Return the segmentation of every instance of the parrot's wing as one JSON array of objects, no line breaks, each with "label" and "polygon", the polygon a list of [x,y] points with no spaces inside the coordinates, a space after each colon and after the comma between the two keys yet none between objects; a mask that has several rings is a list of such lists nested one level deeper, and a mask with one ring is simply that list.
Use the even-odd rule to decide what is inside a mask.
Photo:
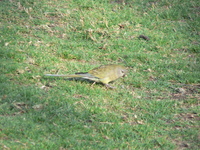
[{"label": "parrot's wing", "polygon": [[77,75],[85,79],[91,80],[97,82],[101,82],[99,80],[101,79],[99,78],[94,76],[89,73],[77,73],[74,75]]}]

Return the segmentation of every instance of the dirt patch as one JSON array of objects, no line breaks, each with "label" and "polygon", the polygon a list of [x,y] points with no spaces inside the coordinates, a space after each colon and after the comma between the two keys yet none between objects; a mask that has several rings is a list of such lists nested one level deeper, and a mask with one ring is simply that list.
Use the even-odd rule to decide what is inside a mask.
[{"label": "dirt patch", "polygon": [[198,98],[196,99],[200,100],[200,85],[183,85],[182,87],[178,88],[172,88],[174,89],[174,93],[171,94],[172,99],[178,99],[182,100],[180,99],[193,98]]}]

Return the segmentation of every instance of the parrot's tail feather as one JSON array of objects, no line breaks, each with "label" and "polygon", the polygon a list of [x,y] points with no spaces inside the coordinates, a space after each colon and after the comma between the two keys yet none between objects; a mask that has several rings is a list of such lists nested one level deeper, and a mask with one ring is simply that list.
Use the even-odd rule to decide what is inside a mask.
[{"label": "parrot's tail feather", "polygon": [[45,76],[64,76],[62,75],[50,74],[45,74]]},{"label": "parrot's tail feather", "polygon": [[76,73],[78,74],[64,75],[50,74],[45,74],[45,76],[49,76],[60,77],[73,77],[71,78],[76,77],[80,77],[88,79],[93,78],[98,78],[88,73]]},{"label": "parrot's tail feather", "polygon": [[97,82],[99,82],[99,78],[92,75],[88,73],[79,73],[77,74],[67,75],[63,75],[49,74],[45,74],[45,76],[60,77],[75,78],[81,78],[91,80]]},{"label": "parrot's tail feather", "polygon": [[49,76],[58,77],[64,77],[73,78],[78,77],[82,77],[82,76],[74,74],[70,75],[63,75],[49,74],[45,74],[45,76]]}]

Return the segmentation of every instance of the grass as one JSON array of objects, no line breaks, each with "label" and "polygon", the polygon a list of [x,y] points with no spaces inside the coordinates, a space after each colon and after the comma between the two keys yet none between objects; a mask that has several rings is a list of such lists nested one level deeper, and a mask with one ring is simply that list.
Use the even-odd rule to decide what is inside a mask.
[{"label": "grass", "polygon": [[[185,0],[181,2],[177,0],[172,1],[168,0],[150,1],[128,0],[124,1],[116,0],[75,0],[61,1],[17,0],[8,1],[2,0],[0,7],[1,12],[0,23],[0,42],[1,48],[0,59],[1,70],[0,83],[0,119],[0,137],[2,149],[199,149],[200,145],[199,124],[200,114],[199,110],[200,90],[200,66],[199,9],[200,3],[194,0],[189,2]],[[60,78],[47,78],[43,75],[49,73],[56,74],[70,74],[76,72],[86,71],[104,64],[123,64],[128,67],[129,72],[127,77],[118,80],[111,84],[117,89],[108,89],[100,84],[91,85],[91,83],[79,80],[67,80]],[[150,40],[137,37],[141,35],[147,36]]]}]

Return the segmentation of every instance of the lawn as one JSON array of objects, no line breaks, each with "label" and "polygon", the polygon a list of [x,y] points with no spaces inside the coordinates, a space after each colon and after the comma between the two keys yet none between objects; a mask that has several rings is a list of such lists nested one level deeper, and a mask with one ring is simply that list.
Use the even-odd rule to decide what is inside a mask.
[{"label": "lawn", "polygon": [[[67,149],[185,149],[192,149],[196,150],[200,148],[200,36],[200,2],[196,0],[189,1],[185,0],[142,0],[45,0],[0,0],[0,72],[0,149],[34,149],[62,150]],[[117,88],[111,89],[99,83],[94,84],[86,80],[61,78],[57,77],[46,77],[45,74],[72,74],[78,72],[86,72],[96,67],[107,64],[119,64],[127,67],[128,73],[126,77],[119,79],[109,84]]]}]

